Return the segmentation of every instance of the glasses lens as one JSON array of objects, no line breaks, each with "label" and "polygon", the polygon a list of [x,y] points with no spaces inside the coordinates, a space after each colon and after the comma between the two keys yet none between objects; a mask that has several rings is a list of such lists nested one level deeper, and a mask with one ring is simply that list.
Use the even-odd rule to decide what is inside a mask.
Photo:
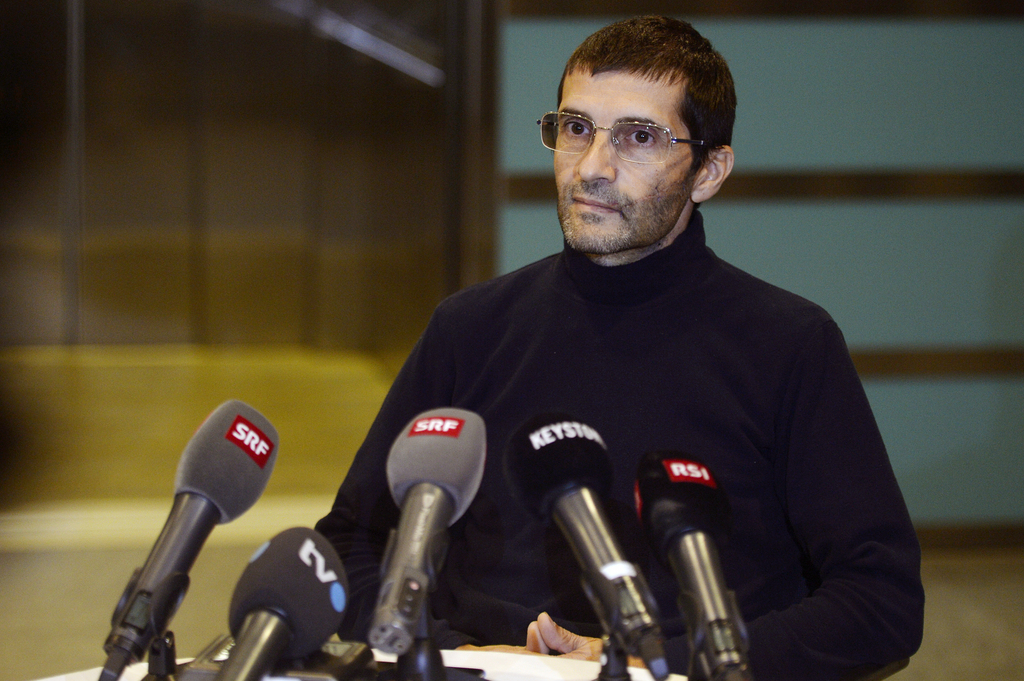
[{"label": "glasses lens", "polygon": [[558,114],[552,113],[547,113],[539,120],[542,143],[545,147],[552,150],[557,150],[556,144],[557,136]]},{"label": "glasses lens", "polygon": [[643,163],[657,163],[662,161],[666,158],[671,143],[669,131],[657,126],[638,123],[621,123],[613,126],[612,133],[618,155],[625,160]]},{"label": "glasses lens", "polygon": [[594,132],[594,123],[587,118],[566,114],[558,114],[557,150],[569,153],[580,153],[586,150],[589,145]]},{"label": "glasses lens", "polygon": [[567,153],[583,153],[589,145],[594,132],[594,123],[587,118],[573,115],[557,113],[548,113],[540,119],[542,142],[546,148]]}]

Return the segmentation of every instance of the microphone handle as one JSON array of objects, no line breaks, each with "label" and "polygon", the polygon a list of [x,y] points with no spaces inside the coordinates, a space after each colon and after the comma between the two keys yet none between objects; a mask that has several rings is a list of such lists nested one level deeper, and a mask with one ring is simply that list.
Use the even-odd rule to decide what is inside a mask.
[{"label": "microphone handle", "polygon": [[[167,578],[176,573],[187,575],[205,541],[221,518],[221,512],[215,504],[201,495],[185,492],[176,495],[169,515],[144,565],[129,583],[112,616],[112,628],[103,648],[109,655],[106,672],[107,678],[118,679],[125,666],[141,659],[152,640],[163,632],[154,631],[150,621],[154,605],[152,598]],[[161,605],[166,615],[163,619],[170,620],[179,604]]]},{"label": "microphone handle", "polygon": [[601,505],[593,491],[586,487],[578,487],[561,495],[554,504],[554,518],[573,550],[583,570],[588,593],[606,632],[615,638],[624,649],[643,658],[655,679],[663,679],[669,675],[653,600],[643,576],[632,562],[626,561],[611,530]]},{"label": "microphone handle", "polygon": [[383,575],[373,619],[369,628],[368,641],[373,647],[386,652],[402,655],[410,649],[421,623],[421,616],[437,573],[441,569],[447,547],[447,528],[454,512],[454,506],[448,494],[440,486],[427,482],[421,482],[410,488],[404,497],[398,528],[391,538],[383,563]]},{"label": "microphone handle", "polygon": [[683,534],[670,544],[669,562],[680,583],[682,607],[688,621],[692,650],[689,676],[697,680],[738,679],[751,679],[746,650],[746,632],[733,593],[727,589],[715,544],[711,537],[702,531],[692,531]]},{"label": "microphone handle", "polygon": [[559,527],[568,540],[579,562],[587,576],[600,575],[610,579],[624,571],[628,573],[633,568],[623,557],[615,539],[609,529],[609,525],[599,501],[591,489],[584,487],[577,487],[559,496],[554,505],[554,518]]},{"label": "microphone handle", "polygon": [[284,618],[271,610],[259,609],[247,615],[239,635],[226,660],[218,672],[214,681],[260,681],[275,665],[291,640],[292,632]]},{"label": "microphone handle", "polygon": [[143,567],[137,588],[151,591],[169,574],[174,572],[189,573],[203,545],[215,526],[221,519],[221,513],[217,505],[202,495],[190,492],[176,494],[170,514]]}]

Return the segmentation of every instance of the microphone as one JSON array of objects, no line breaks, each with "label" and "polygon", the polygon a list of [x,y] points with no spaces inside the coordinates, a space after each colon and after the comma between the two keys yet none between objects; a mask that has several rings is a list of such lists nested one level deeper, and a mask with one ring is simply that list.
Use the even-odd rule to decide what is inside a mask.
[{"label": "microphone", "polygon": [[333,547],[322,535],[311,529],[297,527],[282,531],[257,549],[236,585],[229,610],[229,628],[236,642],[216,676],[215,681],[260,681],[278,661],[303,658],[318,650],[340,626],[348,590],[347,580],[341,561]]},{"label": "microphone", "polygon": [[99,681],[116,681],[127,665],[138,661],[156,637],[162,635],[181,602],[188,587],[188,573],[205,541],[216,524],[229,522],[249,509],[263,492],[276,460],[278,435],[274,427],[258,411],[237,399],[218,406],[199,427],[187,444],[179,462],[175,482],[175,496],[171,511],[144,565],[134,571],[113,613],[111,630],[103,647],[108,656]]},{"label": "microphone", "polygon": [[591,427],[563,414],[554,413],[537,416],[525,423],[512,438],[504,472],[510,486],[537,517],[545,521],[552,515],[568,541],[583,570],[583,584],[607,634],[624,650],[640,656],[654,677],[660,681],[669,675],[655,602],[641,573],[633,563],[626,561],[608,523],[599,499],[609,494],[613,475],[611,462],[601,436]]},{"label": "microphone", "polygon": [[476,495],[482,479],[486,453],[486,433],[483,418],[472,412],[456,408],[441,408],[422,413],[409,422],[396,439],[390,451],[386,466],[386,474],[392,495],[401,512],[398,528],[392,532],[382,564],[382,580],[368,637],[371,647],[401,656],[410,650],[419,630],[427,597],[442,566],[448,546],[447,529],[463,515]]},{"label": "microphone", "polygon": [[727,496],[708,467],[687,453],[649,452],[641,461],[638,468],[636,491],[638,513],[655,553],[664,560],[665,556],[681,587],[680,607],[687,621],[691,645],[691,657],[688,677],[697,681],[749,681],[752,677],[747,651],[747,633],[733,592],[727,589],[721,568],[715,542],[724,540],[731,526],[731,511]]}]

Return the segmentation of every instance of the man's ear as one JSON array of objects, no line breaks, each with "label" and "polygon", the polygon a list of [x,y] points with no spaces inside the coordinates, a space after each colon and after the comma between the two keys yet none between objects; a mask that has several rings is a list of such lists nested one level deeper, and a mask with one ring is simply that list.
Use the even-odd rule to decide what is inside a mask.
[{"label": "man's ear", "polygon": [[702,203],[715,195],[731,172],[734,164],[734,153],[730,146],[720,146],[712,150],[704,164],[696,173],[690,199],[695,203]]}]

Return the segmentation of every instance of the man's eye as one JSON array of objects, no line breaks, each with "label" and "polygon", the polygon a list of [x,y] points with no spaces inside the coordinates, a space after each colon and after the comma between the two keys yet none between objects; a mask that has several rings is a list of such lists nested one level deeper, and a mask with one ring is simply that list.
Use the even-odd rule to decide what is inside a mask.
[{"label": "man's eye", "polygon": [[587,128],[583,123],[578,121],[574,121],[569,123],[567,127],[570,134],[577,135],[581,135],[586,134]]},{"label": "man's eye", "polygon": [[634,124],[621,126],[616,132],[622,135],[619,138],[625,143],[634,147],[658,147],[663,141],[663,134],[657,129],[643,125]]},{"label": "man's eye", "polygon": [[630,140],[635,144],[641,146],[653,146],[658,145],[661,141],[663,136],[659,131],[646,127],[638,127],[633,130],[630,135]]}]

